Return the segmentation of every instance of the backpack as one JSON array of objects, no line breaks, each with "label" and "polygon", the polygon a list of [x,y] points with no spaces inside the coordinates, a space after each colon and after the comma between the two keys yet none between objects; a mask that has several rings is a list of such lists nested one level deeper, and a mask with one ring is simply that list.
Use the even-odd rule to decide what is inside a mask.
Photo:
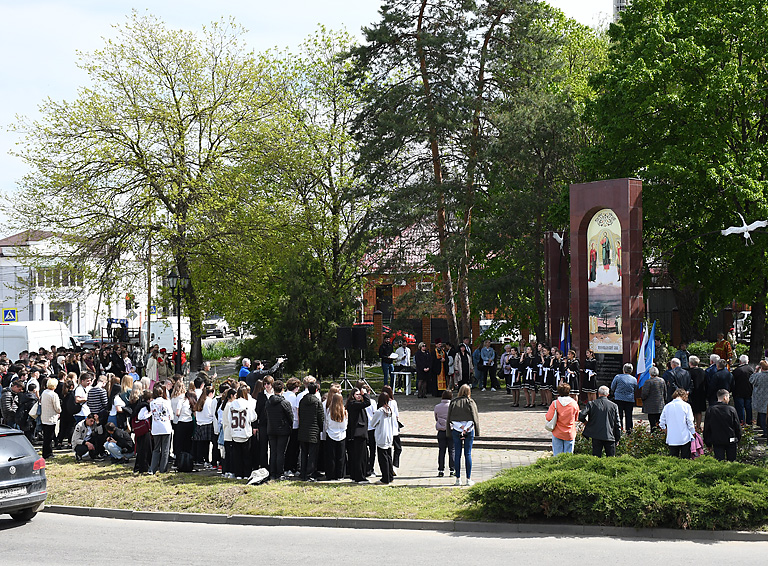
[{"label": "backpack", "polygon": [[188,452],[181,452],[177,455],[176,462],[176,468],[178,472],[184,472],[186,473],[194,471],[194,464],[192,455]]}]

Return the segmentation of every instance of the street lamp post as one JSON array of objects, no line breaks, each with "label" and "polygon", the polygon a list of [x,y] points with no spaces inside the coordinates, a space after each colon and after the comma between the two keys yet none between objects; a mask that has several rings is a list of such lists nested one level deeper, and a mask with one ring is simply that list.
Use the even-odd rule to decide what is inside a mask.
[{"label": "street lamp post", "polygon": [[174,269],[167,277],[168,284],[176,300],[177,319],[178,329],[178,334],[175,358],[175,373],[182,374],[182,369],[181,354],[182,350],[181,327],[181,294],[189,286],[189,278],[179,276]]}]

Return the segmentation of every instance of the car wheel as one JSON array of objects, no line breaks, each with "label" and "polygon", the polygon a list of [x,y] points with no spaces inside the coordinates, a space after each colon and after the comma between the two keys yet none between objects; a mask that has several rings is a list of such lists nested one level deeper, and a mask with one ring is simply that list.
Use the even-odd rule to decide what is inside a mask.
[{"label": "car wheel", "polygon": [[13,520],[20,522],[27,522],[31,520],[38,512],[33,508],[28,508],[10,514]]}]

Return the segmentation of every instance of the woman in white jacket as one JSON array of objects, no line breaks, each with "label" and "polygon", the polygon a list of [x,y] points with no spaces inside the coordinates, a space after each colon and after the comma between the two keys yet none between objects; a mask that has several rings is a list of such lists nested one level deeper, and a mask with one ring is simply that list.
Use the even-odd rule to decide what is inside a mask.
[{"label": "woman in white jacket", "polygon": [[381,478],[380,483],[384,484],[388,484],[392,482],[394,477],[392,459],[392,451],[394,432],[398,425],[393,410],[389,405],[390,401],[388,393],[382,392],[377,401],[378,408],[373,415],[372,422],[381,473]]},{"label": "woman in white jacket", "polygon": [[55,392],[58,382],[57,378],[48,378],[46,388],[40,399],[41,411],[40,415],[43,434],[42,457],[49,460],[53,455],[52,449],[53,440],[55,433],[55,428],[62,410],[59,396]]}]

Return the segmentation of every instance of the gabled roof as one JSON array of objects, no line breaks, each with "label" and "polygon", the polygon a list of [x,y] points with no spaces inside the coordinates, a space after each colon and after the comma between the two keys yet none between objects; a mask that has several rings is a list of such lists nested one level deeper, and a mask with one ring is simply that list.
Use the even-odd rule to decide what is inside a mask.
[{"label": "gabled roof", "polygon": [[425,226],[418,223],[404,230],[400,235],[386,241],[379,239],[371,244],[371,248],[378,245],[379,247],[362,258],[360,268],[363,275],[385,272],[397,272],[402,273],[410,271],[421,272],[430,272],[434,271],[426,258],[430,255],[437,255],[439,251],[439,245],[436,228],[432,225]]},{"label": "gabled roof", "polygon": [[53,232],[38,230],[26,230],[17,234],[9,236],[0,240],[0,247],[9,247],[28,246],[30,242],[38,242],[54,236]]}]

